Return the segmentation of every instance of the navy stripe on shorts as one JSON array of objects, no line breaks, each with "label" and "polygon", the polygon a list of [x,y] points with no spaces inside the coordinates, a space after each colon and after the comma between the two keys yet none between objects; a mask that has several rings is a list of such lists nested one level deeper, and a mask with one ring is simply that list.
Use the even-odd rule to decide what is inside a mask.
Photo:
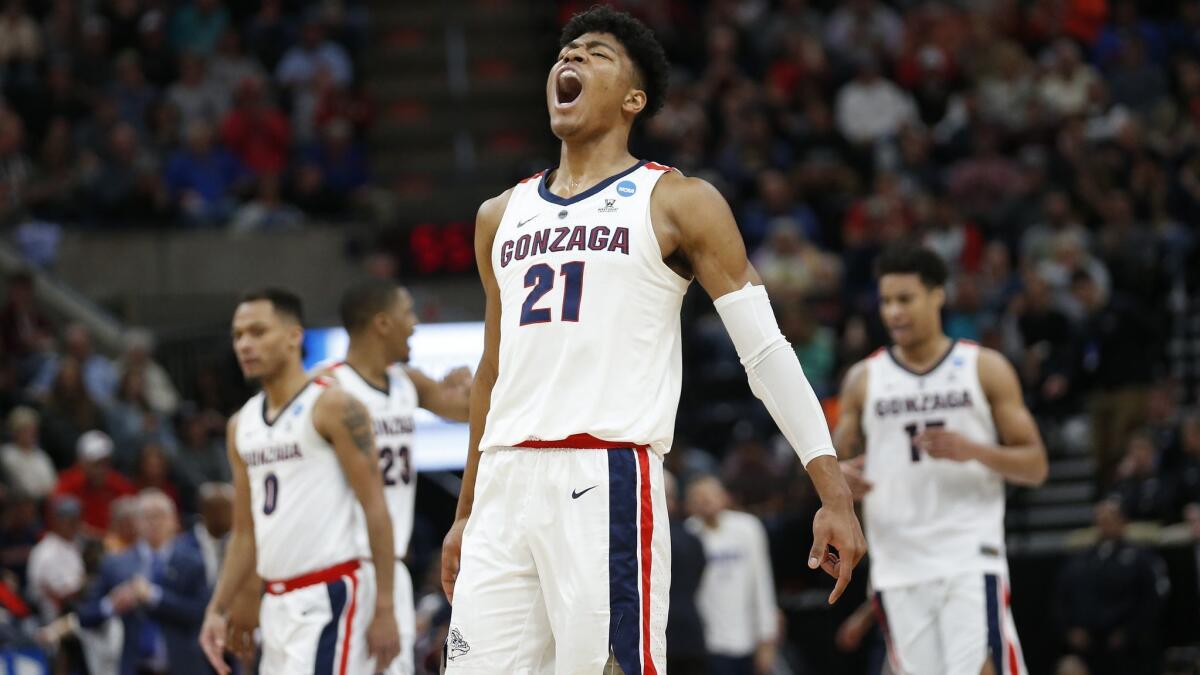
[{"label": "navy stripe on shorts", "polygon": [[347,598],[347,583],[345,579],[326,584],[330,600],[331,618],[329,622],[323,629],[319,637],[314,671],[314,675],[335,675],[335,658],[338,639],[338,628]]},{"label": "navy stripe on shorts", "polygon": [[609,487],[609,592],[610,601],[609,643],[619,665],[625,673],[635,674],[642,673],[640,655],[640,603],[638,561],[638,516],[637,465],[633,448],[608,449]]}]

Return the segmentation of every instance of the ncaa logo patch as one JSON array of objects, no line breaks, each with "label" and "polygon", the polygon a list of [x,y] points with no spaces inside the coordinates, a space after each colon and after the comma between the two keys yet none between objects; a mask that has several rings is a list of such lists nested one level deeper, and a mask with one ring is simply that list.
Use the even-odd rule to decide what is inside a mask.
[{"label": "ncaa logo patch", "polygon": [[637,186],[633,181],[625,180],[617,184],[616,189],[619,195],[626,197],[633,196],[636,192]]}]

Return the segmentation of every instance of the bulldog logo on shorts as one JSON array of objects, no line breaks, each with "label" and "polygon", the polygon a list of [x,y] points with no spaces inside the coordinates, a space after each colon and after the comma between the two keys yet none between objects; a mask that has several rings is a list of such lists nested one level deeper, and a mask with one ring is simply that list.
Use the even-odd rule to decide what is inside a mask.
[{"label": "bulldog logo on shorts", "polygon": [[448,659],[453,660],[469,652],[470,647],[461,634],[458,628],[452,627],[447,637]]}]

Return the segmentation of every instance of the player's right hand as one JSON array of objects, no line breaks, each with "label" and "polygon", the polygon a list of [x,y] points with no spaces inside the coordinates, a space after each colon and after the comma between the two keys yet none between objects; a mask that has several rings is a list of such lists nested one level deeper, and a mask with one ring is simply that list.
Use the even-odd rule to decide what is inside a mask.
[{"label": "player's right hand", "polygon": [[201,648],[210,664],[219,675],[229,675],[230,669],[224,660],[225,641],[227,630],[226,616],[211,609],[206,611],[199,638]]},{"label": "player's right hand", "polygon": [[377,611],[368,629],[367,636],[368,654],[375,659],[376,669],[380,671],[386,671],[391,664],[400,653],[400,639],[394,611]]},{"label": "player's right hand", "polygon": [[460,518],[454,522],[444,539],[443,544],[441,562],[441,579],[443,590],[449,603],[453,604],[453,596],[455,583],[459,572],[462,540],[464,530],[467,522],[467,518]]},{"label": "player's right hand", "polygon": [[857,457],[839,462],[843,475],[855,501],[860,501],[873,488],[873,484],[865,478],[865,454]]},{"label": "player's right hand", "polygon": [[254,635],[255,630],[258,626],[258,622],[262,596],[255,588],[249,588],[244,592],[235,594],[234,599],[230,606],[227,621],[226,643],[230,652],[239,658],[252,658],[256,650]]},{"label": "player's right hand", "polygon": [[836,584],[828,599],[829,604],[836,603],[850,582],[854,568],[866,553],[866,541],[850,500],[844,499],[838,502],[824,505],[816,513],[813,523],[814,544],[810,552],[809,565],[811,569],[822,569],[837,580]]}]

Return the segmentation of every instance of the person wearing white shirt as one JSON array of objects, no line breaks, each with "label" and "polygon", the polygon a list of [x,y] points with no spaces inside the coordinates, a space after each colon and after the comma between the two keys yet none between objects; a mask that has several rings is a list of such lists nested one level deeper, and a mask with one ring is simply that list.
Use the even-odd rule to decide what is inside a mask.
[{"label": "person wearing white shirt", "polygon": [[861,58],[858,67],[858,75],[839,90],[835,101],[835,117],[838,130],[846,139],[855,144],[868,144],[894,136],[906,125],[918,122],[917,108],[912,96],[892,82],[881,76],[878,63],[870,58]]},{"label": "person wearing white shirt", "polygon": [[3,467],[4,474],[12,486],[24,494],[36,500],[46,497],[53,489],[57,481],[57,475],[50,457],[38,446],[38,432],[40,417],[34,409],[24,406],[19,406],[12,411],[7,419],[12,442],[4,445],[0,450],[0,463]]},{"label": "person wearing white shirt", "polygon": [[687,488],[687,506],[692,515],[686,525],[702,542],[708,560],[697,597],[697,602],[705,627],[705,639],[709,654],[710,672],[714,675],[764,675],[773,671],[776,654],[778,615],[773,578],[765,529],[755,516],[729,509],[730,499],[724,487],[714,476],[694,480]]},{"label": "person wearing white shirt", "polygon": [[79,500],[69,496],[55,498],[52,504],[49,530],[31,551],[28,564],[28,586],[42,620],[50,621],[58,616],[64,601],[76,595],[82,590],[85,580],[85,567],[78,541],[81,509]]}]

